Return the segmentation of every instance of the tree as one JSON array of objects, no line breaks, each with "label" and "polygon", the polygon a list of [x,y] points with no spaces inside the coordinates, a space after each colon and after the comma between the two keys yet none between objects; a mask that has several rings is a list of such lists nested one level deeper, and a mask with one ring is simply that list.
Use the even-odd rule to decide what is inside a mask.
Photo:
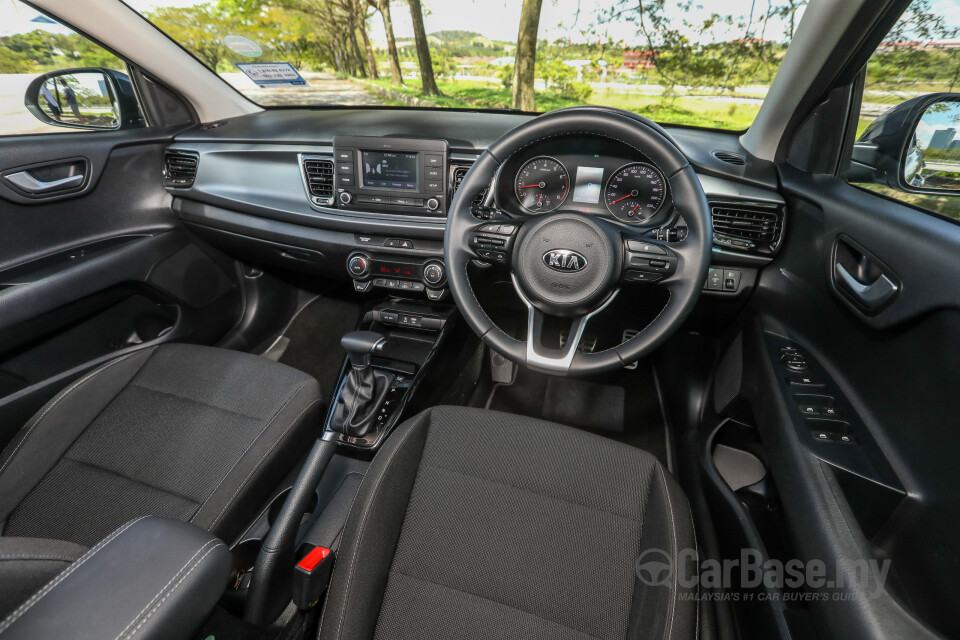
[{"label": "tree", "polygon": [[408,0],[415,36],[415,40],[422,85],[421,93],[430,96],[437,96],[441,95],[435,79],[430,51],[424,25],[422,8],[420,0]]},{"label": "tree", "polygon": [[521,11],[516,53],[515,58],[512,98],[512,108],[527,111],[536,111],[534,86],[537,39],[542,0],[524,0]]},{"label": "tree", "polygon": [[367,30],[367,21],[370,16],[366,10],[363,10],[361,22],[359,26],[370,71],[370,77],[373,79],[379,79],[379,73],[376,60]]},{"label": "tree", "polygon": [[191,7],[162,7],[150,13],[149,18],[157,27],[215,71],[220,61],[226,58],[230,52],[222,43],[222,36],[236,31],[237,20],[226,11],[211,5],[199,5]]},{"label": "tree", "polygon": [[394,32],[390,8],[390,0],[368,0],[371,6],[375,7],[380,13],[383,21],[387,44],[391,73],[391,82],[395,85],[403,85],[402,73],[400,68],[399,59]]}]

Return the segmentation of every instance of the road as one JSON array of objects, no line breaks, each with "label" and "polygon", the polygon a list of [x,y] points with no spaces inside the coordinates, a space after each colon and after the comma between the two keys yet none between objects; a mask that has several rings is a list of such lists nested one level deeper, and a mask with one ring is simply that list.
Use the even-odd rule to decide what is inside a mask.
[{"label": "road", "polygon": [[268,89],[261,89],[241,73],[219,74],[229,83],[250,99],[263,106],[315,105],[344,106],[375,106],[383,104],[375,95],[367,92],[358,85],[346,80],[341,80],[328,73],[302,73],[303,78],[308,82],[308,87],[299,87]]},{"label": "road", "polygon": [[26,110],[24,103],[25,93],[28,85],[35,76],[30,74],[0,74],[0,135],[62,132],[75,132],[79,130],[55,127],[42,123]]}]

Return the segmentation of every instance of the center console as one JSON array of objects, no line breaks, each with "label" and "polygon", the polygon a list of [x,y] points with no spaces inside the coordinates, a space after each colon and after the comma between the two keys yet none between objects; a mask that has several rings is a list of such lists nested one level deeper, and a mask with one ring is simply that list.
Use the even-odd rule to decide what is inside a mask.
[{"label": "center console", "polygon": [[338,209],[385,213],[383,214],[444,217],[447,209],[447,189],[448,145],[445,140],[415,139],[386,137],[336,136],[333,141],[334,151],[335,205]]}]

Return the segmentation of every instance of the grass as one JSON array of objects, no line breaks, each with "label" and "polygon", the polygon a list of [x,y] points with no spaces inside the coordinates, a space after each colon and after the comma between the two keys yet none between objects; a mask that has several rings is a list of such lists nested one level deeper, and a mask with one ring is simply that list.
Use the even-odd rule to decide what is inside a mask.
[{"label": "grass", "polygon": [[[716,101],[705,98],[688,96],[669,98],[654,96],[632,95],[614,91],[595,92],[588,100],[589,104],[609,106],[630,110],[658,122],[734,130],[744,130],[753,122],[760,105]],[[509,109],[511,102],[511,93],[509,89],[489,83],[473,81],[437,81],[443,96],[429,97],[420,95],[420,84],[418,80],[405,80],[405,85],[399,87],[391,84],[388,78],[370,82],[413,97],[421,97],[434,103],[443,108],[490,108]],[[551,91],[537,91],[537,111],[548,111],[582,103],[578,99]]]}]

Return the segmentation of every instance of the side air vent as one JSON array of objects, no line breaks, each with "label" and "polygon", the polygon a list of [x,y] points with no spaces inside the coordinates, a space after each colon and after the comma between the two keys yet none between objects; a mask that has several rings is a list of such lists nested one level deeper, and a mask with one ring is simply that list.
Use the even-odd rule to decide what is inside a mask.
[{"label": "side air vent", "polygon": [[736,153],[720,151],[716,151],[712,154],[718,159],[729,164],[740,166],[745,165],[746,161],[745,156]]},{"label": "side air vent", "polygon": [[[453,170],[453,176],[452,183],[454,193],[458,189],[470,167],[461,165],[455,167]],[[476,195],[473,201],[473,204],[482,204],[486,196],[488,189],[485,188]]]},{"label": "side air vent", "polygon": [[334,200],[334,163],[329,157],[317,156],[302,156],[301,159],[304,181],[312,202],[318,205],[331,205]]},{"label": "side air vent", "polygon": [[197,172],[199,155],[194,152],[169,150],[165,152],[163,163],[163,184],[168,187],[181,188],[187,188],[193,185]]},{"label": "side air vent", "polygon": [[711,202],[711,209],[715,244],[738,250],[769,254],[776,250],[780,242],[783,225],[783,209],[778,205],[755,202]]}]

